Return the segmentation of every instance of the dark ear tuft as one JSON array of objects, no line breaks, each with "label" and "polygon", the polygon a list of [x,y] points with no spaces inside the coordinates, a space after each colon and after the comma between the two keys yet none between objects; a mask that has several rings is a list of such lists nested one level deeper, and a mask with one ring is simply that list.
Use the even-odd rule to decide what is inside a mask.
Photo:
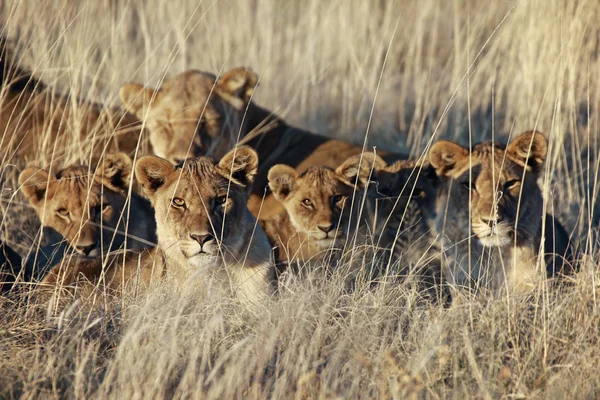
[{"label": "dark ear tuft", "polygon": [[248,146],[239,146],[226,153],[218,164],[218,170],[224,177],[241,186],[248,186],[252,184],[257,173],[258,165],[258,156],[255,150]]},{"label": "dark ear tuft", "polygon": [[269,187],[278,201],[284,201],[294,188],[295,183],[299,175],[295,169],[289,166],[283,164],[279,164],[274,166],[269,170],[268,175]]},{"label": "dark ear tuft", "polygon": [[137,161],[135,168],[135,174],[136,178],[142,185],[144,191],[148,197],[152,200],[157,190],[165,184],[167,178],[176,168],[166,160],[155,156],[144,156]]},{"label": "dark ear tuft", "polygon": [[510,159],[525,167],[529,167],[533,169],[533,171],[539,171],[543,166],[547,153],[547,141],[543,134],[533,131],[528,131],[515,138],[507,147],[507,154]]},{"label": "dark ear tuft", "polygon": [[132,171],[132,162],[128,155],[124,153],[113,153],[105,156],[103,161],[96,173],[96,179],[103,185],[114,191],[125,191],[128,189]]},{"label": "dark ear tuft", "polygon": [[429,152],[429,162],[434,167],[437,174],[439,176],[453,177],[454,174],[461,169],[468,160],[469,151],[463,147],[455,143],[443,140],[433,144]]}]

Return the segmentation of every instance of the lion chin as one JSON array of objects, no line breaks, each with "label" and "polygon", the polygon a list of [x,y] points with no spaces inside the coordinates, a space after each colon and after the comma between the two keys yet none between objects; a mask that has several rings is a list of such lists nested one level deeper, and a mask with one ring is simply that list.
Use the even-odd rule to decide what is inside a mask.
[{"label": "lion chin", "polygon": [[512,241],[511,236],[503,232],[491,232],[485,236],[477,234],[480,244],[485,247],[503,247],[509,245]]}]

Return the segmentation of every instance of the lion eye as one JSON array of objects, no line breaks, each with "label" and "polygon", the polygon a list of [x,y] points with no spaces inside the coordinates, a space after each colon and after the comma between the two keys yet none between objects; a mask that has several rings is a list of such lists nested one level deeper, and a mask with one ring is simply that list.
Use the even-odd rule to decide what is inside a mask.
[{"label": "lion eye", "polygon": [[58,208],[56,212],[60,215],[63,216],[67,216],[69,215],[69,211],[65,208],[60,208],[59,210]]},{"label": "lion eye", "polygon": [[339,194],[332,196],[332,200],[333,204],[338,204],[344,202],[346,198],[347,197]]},{"label": "lion eye", "polygon": [[475,181],[471,180],[472,181],[467,180],[462,182],[461,181],[461,185],[464,189],[469,190],[476,191],[476,188]]},{"label": "lion eye", "polygon": [[185,202],[182,198],[174,197],[172,201],[172,203],[173,207],[178,208],[184,208],[185,206]]},{"label": "lion eye", "polygon": [[306,207],[312,207],[312,203],[310,199],[306,198],[302,200],[302,204]]},{"label": "lion eye", "polygon": [[505,191],[508,190],[513,190],[517,188],[520,184],[521,182],[518,180],[510,180],[505,183],[504,186]]},{"label": "lion eye", "polygon": [[425,192],[423,188],[419,187],[415,187],[412,192],[412,197],[421,197]]},{"label": "lion eye", "polygon": [[227,200],[227,196],[219,196],[215,198],[215,204],[219,205],[223,205]]}]

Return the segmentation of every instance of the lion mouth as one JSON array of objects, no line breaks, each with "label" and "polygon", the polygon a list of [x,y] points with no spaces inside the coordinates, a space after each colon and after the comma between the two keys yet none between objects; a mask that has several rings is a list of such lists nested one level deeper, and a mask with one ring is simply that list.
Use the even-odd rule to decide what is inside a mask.
[{"label": "lion mouth", "polygon": [[486,247],[502,247],[510,244],[511,240],[511,235],[510,230],[507,225],[503,224],[498,224],[491,227],[486,225],[481,225],[473,225],[473,232],[478,239],[481,244]]}]

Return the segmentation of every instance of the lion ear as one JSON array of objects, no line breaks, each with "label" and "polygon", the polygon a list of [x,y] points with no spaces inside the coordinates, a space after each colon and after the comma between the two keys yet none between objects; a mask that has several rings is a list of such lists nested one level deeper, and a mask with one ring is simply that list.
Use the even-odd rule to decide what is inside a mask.
[{"label": "lion ear", "polygon": [[257,173],[258,165],[258,156],[255,150],[248,146],[239,146],[226,153],[218,164],[218,170],[224,177],[241,186],[248,186],[253,182]]},{"label": "lion ear", "polygon": [[379,171],[387,166],[386,162],[383,159],[372,152],[367,152],[365,153],[356,155],[350,157],[339,166],[335,171],[339,175],[343,177],[353,185],[356,185],[360,187],[366,187],[373,172]]},{"label": "lion ear", "polygon": [[36,168],[28,168],[23,170],[19,176],[19,184],[21,190],[32,206],[39,208],[42,206],[47,192],[51,191],[57,183],[55,180],[50,181],[50,176],[47,170]]},{"label": "lion ear", "polygon": [[463,147],[455,143],[442,140],[432,145],[429,152],[429,162],[434,168],[438,176],[453,177],[458,170],[459,172],[468,160],[469,151]]},{"label": "lion ear", "polygon": [[137,116],[140,120],[144,118],[147,108],[153,98],[157,96],[159,92],[154,89],[145,87],[142,85],[135,83],[126,83],[120,88],[119,93],[120,99],[127,110]]},{"label": "lion ear", "polygon": [[96,172],[96,179],[103,185],[114,191],[126,191],[128,188],[133,166],[131,160],[127,154],[123,153],[113,153],[105,156],[103,161]]},{"label": "lion ear", "polygon": [[216,84],[216,89],[218,93],[232,104],[236,109],[244,109],[252,96],[255,88],[258,82],[258,77],[250,68],[242,67],[238,67],[227,72],[220,77]]},{"label": "lion ear", "polygon": [[279,164],[274,166],[269,170],[268,175],[269,187],[278,201],[284,201],[294,188],[295,183],[299,176],[299,173],[293,168],[287,165]]},{"label": "lion ear", "polygon": [[533,169],[533,171],[539,171],[543,165],[547,154],[547,140],[541,133],[533,131],[528,131],[515,138],[507,147],[507,156],[511,159],[524,167],[529,167]]},{"label": "lion ear", "polygon": [[165,183],[169,175],[174,172],[175,168],[171,163],[159,157],[153,156],[144,156],[138,160],[135,166],[135,174],[136,178],[141,184],[146,195],[152,200],[155,194]]}]

